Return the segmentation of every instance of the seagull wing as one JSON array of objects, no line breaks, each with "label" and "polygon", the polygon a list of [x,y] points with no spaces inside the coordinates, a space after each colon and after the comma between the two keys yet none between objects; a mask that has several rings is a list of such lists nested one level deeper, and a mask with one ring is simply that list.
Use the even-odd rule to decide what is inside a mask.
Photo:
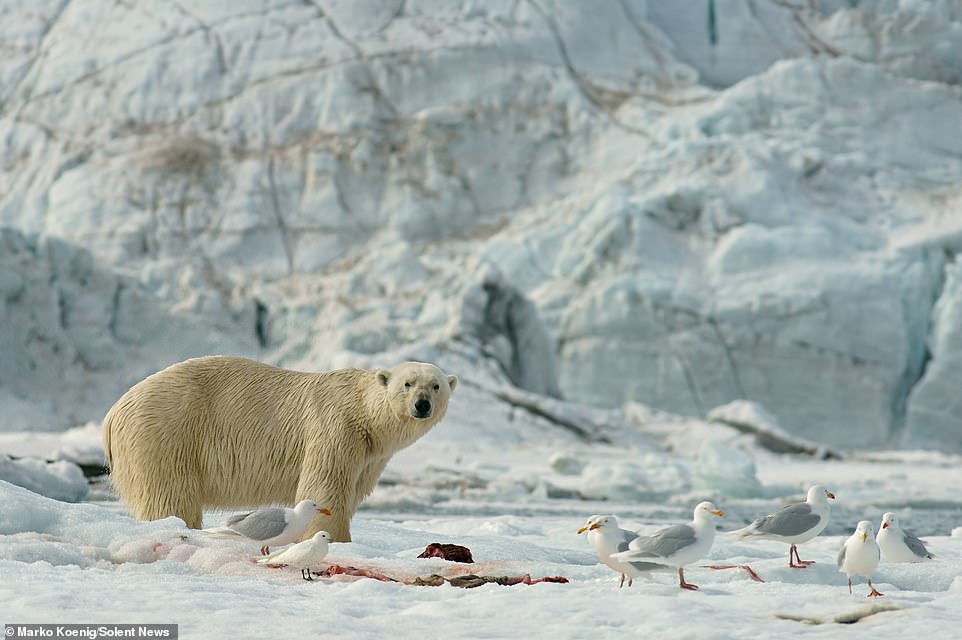
[{"label": "seagull wing", "polygon": [[913,554],[921,558],[932,558],[932,554],[925,548],[925,543],[914,535],[908,532],[903,530],[903,540],[907,547],[911,550]]},{"label": "seagull wing", "polygon": [[252,515],[255,512],[245,512],[247,513],[236,514],[229,517],[224,521],[224,526],[229,527],[239,522]]},{"label": "seagull wing", "polygon": [[786,506],[777,512],[756,520],[752,527],[755,532],[781,536],[793,536],[802,534],[812,529],[818,525],[821,519],[819,515],[812,512],[811,506],[807,503],[798,503]]},{"label": "seagull wing", "polygon": [[285,508],[264,508],[241,516],[236,516],[230,519],[227,526],[248,538],[257,541],[268,540],[282,534],[287,527],[286,512]]},{"label": "seagull wing", "polygon": [[687,524],[681,524],[668,527],[657,532],[651,536],[637,538],[629,545],[634,552],[632,558],[669,558],[682,549],[696,543],[696,537],[695,530]]},{"label": "seagull wing", "polygon": [[[618,553],[629,551],[631,542],[639,538],[639,534],[634,532],[622,529],[623,540],[618,543],[617,550]],[[648,571],[665,568],[665,566],[657,563],[633,561],[624,561],[638,571]]]}]

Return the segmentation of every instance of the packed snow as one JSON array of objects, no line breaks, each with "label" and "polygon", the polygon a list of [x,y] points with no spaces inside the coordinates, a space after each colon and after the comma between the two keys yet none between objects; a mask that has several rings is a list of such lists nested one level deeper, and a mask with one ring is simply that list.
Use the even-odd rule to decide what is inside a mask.
[{"label": "packed snow", "polygon": [[[390,632],[407,637],[428,633],[452,637],[583,636],[587,627],[611,637],[670,632],[683,637],[736,638],[791,634],[836,637],[840,623],[862,620],[844,632],[855,637],[894,637],[906,624],[937,636],[962,621],[957,604],[962,587],[962,508],[956,487],[962,486],[962,460],[957,455],[923,451],[853,452],[840,459],[771,451],[757,435],[718,421],[686,419],[636,405],[628,412],[593,409],[545,397],[540,404],[520,391],[513,396],[499,386],[461,384],[444,421],[422,440],[394,457],[375,492],[354,518],[352,544],[333,544],[317,572],[331,563],[384,574],[398,582],[346,575],[303,581],[299,569],[261,567],[258,543],[216,538],[186,527],[178,518],[140,523],[129,517],[106,483],[94,484],[87,502],[67,505],[0,480],[0,573],[0,596],[17,622],[174,622],[184,637],[251,637],[266,623],[277,636],[298,635],[307,623],[321,634],[373,637]],[[692,506],[707,498],[727,512],[708,558],[686,570],[687,580],[700,586],[698,593],[682,592],[673,573],[656,573],[620,590],[617,575],[599,562],[579,528],[591,514],[617,514],[622,525],[646,533],[690,519]],[[936,558],[923,564],[880,564],[872,581],[885,597],[869,603],[866,586],[857,580],[851,597],[835,564],[836,553],[859,520],[879,521],[883,512],[898,512],[903,525],[926,541]],[[802,555],[817,562],[806,570],[788,569],[786,544],[737,540],[729,533],[803,495],[810,482],[822,482],[838,496],[828,529],[802,548]],[[5,433],[3,446],[43,458],[57,451],[97,450],[100,429],[88,425],[64,434]],[[416,578],[465,576],[565,577],[568,583],[486,585],[471,589],[414,585]],[[468,546],[476,562],[469,565],[416,557],[433,541]],[[766,582],[754,583],[742,569],[712,570],[707,565],[750,565]],[[219,526],[228,512],[206,512],[206,527]]]},{"label": "packed snow", "polygon": [[[750,447],[729,459],[719,446],[711,455],[724,470],[740,469],[743,484],[749,473],[743,455],[755,456],[762,496],[737,498],[726,494],[733,482],[726,477],[723,489],[685,489],[656,502],[625,495],[614,485],[607,500],[554,492],[579,475],[551,471],[560,454],[588,463],[584,471],[607,462],[644,470],[639,449],[584,445],[560,436],[549,446],[526,445],[453,451],[451,445],[428,438],[393,461],[383,484],[353,521],[354,543],[333,544],[317,571],[332,563],[380,572],[398,583],[351,576],[302,580],[299,569],[259,567],[257,543],[211,538],[173,518],[148,523],[132,520],[114,500],[66,505],[0,481],[4,516],[0,523],[0,596],[15,622],[177,622],[183,637],[253,637],[265,623],[277,637],[301,634],[306,625],[321,635],[372,637],[386,633],[454,637],[583,637],[587,629],[611,637],[669,633],[679,637],[744,638],[793,634],[816,637],[897,637],[907,626],[936,638],[962,621],[957,605],[962,589],[962,538],[951,531],[962,519],[962,509],[956,501],[951,519],[941,522],[925,516],[939,500],[943,511],[956,500],[962,466],[957,458],[928,453],[883,460],[819,461]],[[705,496],[727,512],[708,558],[686,569],[686,578],[701,589],[692,593],[680,590],[674,573],[656,573],[620,590],[617,575],[599,562],[579,528],[590,514],[618,514],[622,526],[646,533],[690,519],[692,506]],[[836,553],[859,519],[878,520],[892,509],[928,543],[936,559],[920,564],[880,564],[872,582],[886,596],[869,603],[865,583],[856,579],[852,596],[835,564]],[[803,557],[817,562],[806,570],[788,569],[786,544],[737,540],[727,533],[787,502],[801,498],[812,479],[826,483],[838,496],[829,530],[801,547]],[[570,582],[474,588],[414,586],[412,581],[432,575],[563,576]],[[474,565],[415,557],[432,541],[465,545],[473,552]],[[766,582],[753,582],[743,571],[702,569],[702,565],[750,565]],[[706,457],[703,450],[673,459],[675,464],[696,472]],[[208,512],[204,525],[217,526],[226,513]],[[857,626],[841,628],[837,624],[861,619]],[[703,429],[723,428],[703,422]]]}]

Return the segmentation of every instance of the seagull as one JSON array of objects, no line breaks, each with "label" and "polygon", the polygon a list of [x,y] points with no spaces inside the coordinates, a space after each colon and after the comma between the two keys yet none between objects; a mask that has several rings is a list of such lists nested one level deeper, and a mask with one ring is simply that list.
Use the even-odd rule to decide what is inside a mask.
[{"label": "seagull", "polygon": [[693,521],[687,524],[674,525],[660,530],[650,536],[640,536],[630,541],[628,550],[612,554],[610,558],[623,563],[639,561],[678,568],[679,584],[681,589],[698,590],[697,585],[686,582],[683,567],[707,555],[714,541],[715,529],[712,516],[722,517],[726,515],[712,503],[706,501],[698,504],[694,510]]},{"label": "seagull", "polygon": [[310,572],[310,567],[321,561],[327,555],[331,538],[330,534],[325,531],[320,531],[311,538],[298,543],[285,550],[260,559],[256,562],[263,564],[280,564],[292,566],[300,569],[303,580],[313,581]]},{"label": "seagull", "polygon": [[789,544],[789,568],[806,568],[815,561],[802,561],[798,554],[797,546],[818,536],[826,527],[830,519],[831,509],[828,500],[835,500],[835,495],[820,485],[814,485],[808,491],[806,501],[787,505],[777,512],[757,519],[747,527],[733,532],[740,540],[749,537],[777,540]]},{"label": "seagull", "polygon": [[934,557],[926,548],[924,542],[909,532],[901,529],[894,513],[887,512],[883,516],[880,529],[876,537],[876,541],[886,561],[894,563],[911,562],[920,562]]},{"label": "seagull", "polygon": [[263,508],[250,512],[229,517],[221,527],[207,529],[203,530],[215,537],[229,537],[240,536],[261,543],[261,555],[267,556],[270,552],[270,546],[282,546],[299,540],[308,529],[316,514],[332,515],[329,509],[320,507],[312,501],[302,500],[294,508],[272,507]]},{"label": "seagull", "polygon": [[873,536],[874,532],[872,522],[865,520],[859,522],[855,531],[846,541],[838,554],[837,563],[840,570],[848,575],[848,584],[850,595],[852,591],[852,576],[862,576],[867,579],[870,590],[868,597],[876,597],[884,595],[876,590],[871,582],[871,575],[878,565],[880,558],[880,549]]},{"label": "seagull", "polygon": [[666,566],[648,562],[623,562],[612,559],[611,554],[629,550],[629,543],[639,537],[638,533],[619,527],[617,518],[612,515],[595,515],[590,517],[582,527],[577,530],[579,535],[587,531],[589,541],[598,555],[599,561],[621,575],[619,588],[623,587],[627,576],[629,588],[633,584],[633,579],[655,569],[665,569]]}]

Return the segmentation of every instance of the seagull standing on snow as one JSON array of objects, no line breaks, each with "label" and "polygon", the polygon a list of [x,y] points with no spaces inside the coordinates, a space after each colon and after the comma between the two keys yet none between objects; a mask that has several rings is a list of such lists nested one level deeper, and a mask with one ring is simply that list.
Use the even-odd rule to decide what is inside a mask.
[{"label": "seagull standing on snow", "polygon": [[828,499],[835,500],[834,494],[820,485],[814,485],[809,490],[805,502],[787,505],[777,512],[757,519],[747,527],[734,532],[739,539],[751,537],[776,540],[789,544],[789,568],[806,568],[815,561],[803,561],[799,558],[797,546],[818,536],[826,527],[830,519],[831,509]]},{"label": "seagull standing on snow", "polygon": [[229,517],[223,526],[203,530],[215,537],[233,537],[240,536],[261,543],[261,555],[269,555],[271,546],[282,546],[299,540],[307,530],[317,514],[332,515],[329,509],[319,507],[316,503],[304,499],[292,509],[279,507],[262,508],[254,511]]},{"label": "seagull standing on snow", "polygon": [[878,566],[880,558],[880,549],[874,538],[873,524],[869,521],[860,521],[853,535],[847,539],[839,553],[837,563],[840,570],[848,575],[848,584],[850,595],[852,591],[852,576],[861,576],[867,578],[870,591],[867,597],[876,597],[884,595],[876,590],[871,582],[871,575]]},{"label": "seagull standing on snow", "polygon": [[886,562],[898,563],[911,562],[919,562],[934,557],[925,547],[925,543],[909,532],[902,530],[899,525],[896,516],[892,513],[888,512],[883,515],[881,526],[876,538],[877,543]]},{"label": "seagull standing on snow", "polygon": [[301,569],[302,578],[311,581],[310,567],[321,561],[327,555],[331,538],[330,534],[325,531],[320,531],[311,538],[301,542],[285,550],[260,559],[256,562],[263,564],[282,564]]},{"label": "seagull standing on snow", "polygon": [[716,508],[714,504],[706,501],[695,506],[693,521],[687,524],[674,525],[661,530],[650,536],[640,536],[630,541],[628,551],[611,554],[611,558],[619,562],[626,563],[639,561],[678,568],[679,586],[684,589],[697,590],[697,585],[686,583],[683,570],[684,566],[696,561],[708,554],[714,541],[715,531],[713,516],[724,517],[724,512]]},{"label": "seagull standing on snow", "polygon": [[619,527],[617,518],[612,515],[596,515],[590,517],[582,528],[577,529],[579,535],[587,531],[589,541],[598,555],[599,561],[621,575],[619,588],[623,587],[627,576],[629,588],[632,584],[633,579],[655,569],[664,569],[664,565],[647,562],[625,562],[612,559],[611,554],[628,551],[630,543],[639,537],[639,534]]}]

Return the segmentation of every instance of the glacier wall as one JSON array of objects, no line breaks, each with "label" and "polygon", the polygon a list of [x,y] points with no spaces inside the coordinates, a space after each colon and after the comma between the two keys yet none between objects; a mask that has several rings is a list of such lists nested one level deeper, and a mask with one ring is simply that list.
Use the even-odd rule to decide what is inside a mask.
[{"label": "glacier wall", "polygon": [[737,398],[762,402],[794,434],[837,446],[907,446],[962,450],[962,417],[951,402],[962,359],[953,323],[960,300],[956,255],[962,246],[962,94],[962,7],[955,1],[815,2],[643,2],[356,0],[116,3],[106,0],[41,0],[32,3],[0,2],[0,229],[0,403],[6,410],[0,429],[60,429],[100,417],[121,391],[151,371],[193,354],[229,352],[302,368],[383,364],[402,356],[468,363],[528,391],[610,408],[633,402],[695,416]]}]

